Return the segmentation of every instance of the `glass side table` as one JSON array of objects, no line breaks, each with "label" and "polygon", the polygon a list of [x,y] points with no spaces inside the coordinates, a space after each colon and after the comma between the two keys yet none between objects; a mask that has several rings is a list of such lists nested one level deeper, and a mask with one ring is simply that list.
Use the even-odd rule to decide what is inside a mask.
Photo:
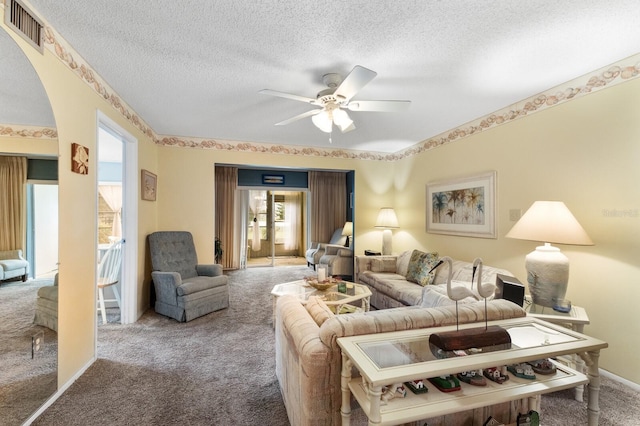
[{"label": "glass side table", "polygon": [[[562,325],[580,333],[584,333],[584,326],[590,323],[590,321],[586,311],[583,307],[572,305],[570,311],[566,313],[557,311],[550,307],[534,304],[529,296],[526,296],[524,302],[524,309],[530,317],[536,318],[556,324]],[[574,364],[576,369],[580,372],[586,372],[586,367],[585,363],[581,357],[576,354],[568,361]],[[583,400],[584,386],[578,386],[575,390],[575,400],[582,402]]]}]

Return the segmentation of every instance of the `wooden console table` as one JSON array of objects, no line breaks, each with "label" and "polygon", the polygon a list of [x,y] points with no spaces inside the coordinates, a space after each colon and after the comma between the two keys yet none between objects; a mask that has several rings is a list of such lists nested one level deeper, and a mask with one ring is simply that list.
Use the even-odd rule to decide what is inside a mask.
[{"label": "wooden console table", "polygon": [[[489,322],[489,325],[498,325],[506,328],[512,339],[511,349],[492,351],[482,351],[471,355],[447,358],[437,358],[429,344],[429,334],[455,330],[455,326],[433,328],[339,338],[338,343],[342,350],[342,409],[343,425],[349,425],[351,409],[351,394],[355,397],[369,419],[369,425],[393,425],[425,419],[505,402],[528,398],[530,408],[539,409],[539,395],[573,387],[589,382],[588,421],[589,426],[597,426],[599,417],[599,378],[598,365],[599,351],[607,347],[607,343],[557,325],[531,317]],[[550,375],[538,375],[535,380],[520,379],[510,374],[510,380],[500,385],[489,380],[486,387],[477,387],[461,383],[462,390],[447,393],[443,393],[426,381],[429,391],[424,394],[414,394],[407,389],[406,398],[394,398],[382,405],[381,396],[386,386],[466,371],[525,362],[578,353],[588,361],[588,376],[556,362],[557,373]],[[459,329],[479,327],[485,324],[462,324]],[[352,378],[352,366],[359,370],[361,377]]]}]

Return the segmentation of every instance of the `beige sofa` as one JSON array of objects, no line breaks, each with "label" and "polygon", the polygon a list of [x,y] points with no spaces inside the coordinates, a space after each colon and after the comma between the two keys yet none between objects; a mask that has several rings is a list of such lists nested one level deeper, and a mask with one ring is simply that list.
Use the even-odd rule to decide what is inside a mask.
[{"label": "beige sofa", "polygon": [[[385,309],[394,307],[411,306],[433,307],[454,304],[446,295],[446,285],[448,273],[448,268],[444,265],[436,269],[433,284],[423,286],[407,280],[408,269],[413,250],[408,250],[396,256],[356,256],[354,281],[368,286],[372,293],[370,304],[378,309]],[[460,260],[453,260],[452,271],[452,281],[454,286],[461,285],[471,288],[473,269],[473,263]],[[482,276],[482,282],[490,282],[495,284],[497,274],[512,276],[511,272],[494,267],[483,265]],[[467,303],[483,300],[475,290],[476,295],[475,299],[470,297],[460,302]]]},{"label": "beige sofa", "polygon": [[[276,373],[291,426],[314,425],[341,425],[340,407],[341,403],[341,352],[337,343],[339,337],[450,325],[454,325],[456,321],[454,305],[434,308],[408,307],[335,316],[319,298],[313,297],[303,306],[297,298],[288,295],[280,297],[277,301],[275,331]],[[445,421],[452,421],[449,417],[456,416],[452,424],[482,424],[490,414],[504,422],[516,422],[514,415],[523,401],[499,404],[488,408],[467,411],[435,420],[429,424],[441,424]],[[514,303],[501,299],[488,302],[488,320],[499,320],[526,316],[524,310]],[[484,301],[460,305],[460,323],[484,322]]]}]

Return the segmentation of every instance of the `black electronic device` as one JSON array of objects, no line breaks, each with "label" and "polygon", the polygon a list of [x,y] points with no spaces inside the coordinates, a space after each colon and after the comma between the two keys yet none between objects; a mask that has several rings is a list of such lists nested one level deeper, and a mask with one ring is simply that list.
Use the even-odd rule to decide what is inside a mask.
[{"label": "black electronic device", "polygon": [[371,250],[365,250],[364,252],[366,256],[380,256],[381,254],[381,252],[379,252]]},{"label": "black electronic device", "polygon": [[500,274],[496,274],[496,285],[495,298],[505,299],[513,302],[522,307],[524,303],[525,287],[517,278],[511,276]]}]

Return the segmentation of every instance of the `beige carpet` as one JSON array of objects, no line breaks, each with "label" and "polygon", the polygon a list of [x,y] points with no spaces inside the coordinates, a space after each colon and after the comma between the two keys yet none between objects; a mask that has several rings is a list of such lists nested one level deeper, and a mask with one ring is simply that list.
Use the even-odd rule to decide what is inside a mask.
[{"label": "beige carpet", "polygon": [[[0,285],[0,425],[19,425],[41,406],[57,389],[57,333],[47,328],[33,324],[37,292],[41,286],[53,284],[53,279],[4,282]],[[41,332],[45,343],[32,359],[32,336]]]},{"label": "beige carpet", "polygon": [[[298,279],[309,274],[309,267],[257,268],[230,272],[230,307],[186,323],[180,323],[149,311],[134,325],[107,324],[100,327],[99,358],[34,424],[39,425],[75,425],[84,426],[109,424],[120,425],[287,425],[288,421],[275,374],[274,332],[271,325],[272,307],[269,292],[274,284]],[[602,412],[600,426],[638,425],[640,399],[637,393],[608,379],[603,379],[600,401]],[[571,390],[542,397],[542,419],[545,426],[587,425],[586,404],[575,401]],[[367,424],[360,409],[354,413],[354,426]]]},{"label": "beige carpet", "polygon": [[[276,256],[274,265],[275,267],[286,266],[298,266],[307,264],[305,257],[293,256]],[[252,258],[248,259],[247,264],[248,267],[264,266],[271,265],[272,257],[260,257],[256,258]]]}]

